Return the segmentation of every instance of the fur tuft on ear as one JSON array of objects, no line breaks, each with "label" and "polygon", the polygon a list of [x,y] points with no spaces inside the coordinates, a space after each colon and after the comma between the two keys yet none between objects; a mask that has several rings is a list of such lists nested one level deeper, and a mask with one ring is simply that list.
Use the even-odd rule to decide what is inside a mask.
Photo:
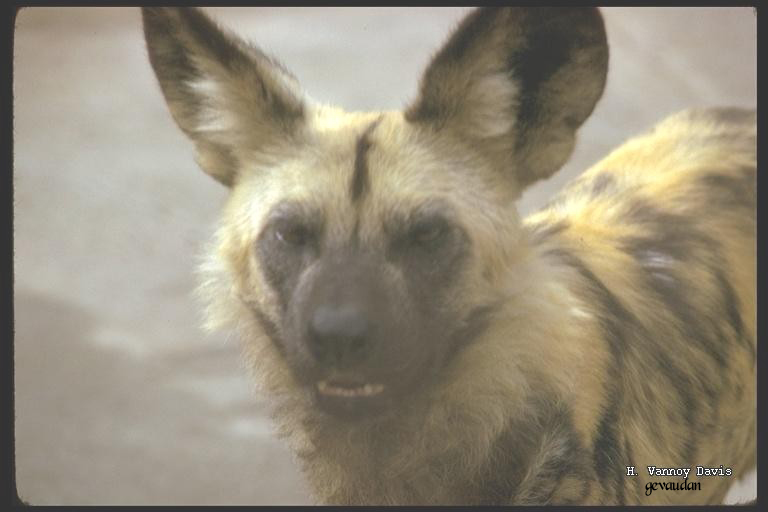
[{"label": "fur tuft on ear", "polygon": [[276,61],[256,48],[225,32],[197,8],[142,8],[144,33],[151,63],[171,112],[177,124],[196,144],[198,163],[204,170],[225,185],[230,186],[234,183],[241,158],[238,153],[247,150],[257,155],[266,154],[273,148],[294,136],[305,115],[305,103],[295,78]]},{"label": "fur tuft on ear", "polygon": [[596,8],[489,7],[476,9],[463,20],[443,47],[435,56],[422,77],[419,98],[405,111],[407,121],[441,134],[446,133],[469,142],[483,152],[504,172],[512,172],[520,190],[538,180],[547,178],[561,167],[572,153],[576,131],[590,114],[603,91],[607,72],[608,49],[602,17]]}]

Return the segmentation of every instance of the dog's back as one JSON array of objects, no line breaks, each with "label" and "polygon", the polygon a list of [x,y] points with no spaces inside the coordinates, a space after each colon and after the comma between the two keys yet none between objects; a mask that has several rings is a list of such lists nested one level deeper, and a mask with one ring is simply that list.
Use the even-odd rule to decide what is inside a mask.
[{"label": "dog's back", "polygon": [[[618,496],[635,503],[691,502],[695,499],[682,493],[654,492],[637,483],[676,481],[649,473],[647,468],[692,468],[687,483],[700,482],[705,502],[720,503],[732,482],[755,465],[756,350],[755,313],[756,254],[755,239],[755,112],[739,109],[700,109],[672,115],[647,134],[628,141],[564,189],[547,207],[525,220],[540,256],[573,270],[573,287],[586,306],[579,311],[584,316],[594,315],[610,354],[606,362],[602,414],[593,443],[596,472]],[[697,477],[697,466],[721,469],[724,475]],[[619,459],[635,469],[636,478],[620,472]]]}]

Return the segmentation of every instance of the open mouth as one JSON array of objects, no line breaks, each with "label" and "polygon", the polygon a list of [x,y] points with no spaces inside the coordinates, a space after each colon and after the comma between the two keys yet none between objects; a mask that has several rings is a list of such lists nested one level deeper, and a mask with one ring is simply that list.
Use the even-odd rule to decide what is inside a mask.
[{"label": "open mouth", "polygon": [[353,420],[376,416],[387,408],[391,401],[388,397],[387,387],[381,383],[330,380],[319,380],[315,386],[315,397],[320,408],[330,415],[349,420]]},{"label": "open mouth", "polygon": [[336,397],[372,397],[381,394],[384,390],[384,385],[376,383],[366,383],[362,384],[331,381],[322,380],[317,383],[317,390],[322,395]]}]

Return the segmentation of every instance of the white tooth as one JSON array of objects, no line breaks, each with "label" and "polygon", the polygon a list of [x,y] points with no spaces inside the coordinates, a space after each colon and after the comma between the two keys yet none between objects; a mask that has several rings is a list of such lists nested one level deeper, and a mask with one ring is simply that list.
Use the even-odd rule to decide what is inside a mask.
[{"label": "white tooth", "polygon": [[338,396],[350,397],[363,396],[371,396],[379,393],[383,391],[384,387],[382,384],[373,384],[367,383],[361,386],[353,388],[349,388],[342,386],[337,386],[330,384],[326,381],[318,381],[316,385],[318,389],[321,393]]}]

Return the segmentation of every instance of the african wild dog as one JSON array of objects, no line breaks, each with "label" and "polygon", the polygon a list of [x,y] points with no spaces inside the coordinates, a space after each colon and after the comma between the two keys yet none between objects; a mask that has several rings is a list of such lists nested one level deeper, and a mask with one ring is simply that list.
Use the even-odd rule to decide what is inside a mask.
[{"label": "african wild dog", "polygon": [[[608,53],[602,18],[595,8],[481,8],[468,15],[426,68],[418,99],[403,112],[348,113],[304,98],[294,78],[277,61],[220,29],[198,9],[145,9],[143,18],[150,59],[176,122],[195,144],[200,167],[231,189],[215,244],[202,272],[210,327],[235,326],[242,334],[255,379],[273,400],[275,419],[298,455],[319,502],[345,504],[452,503],[720,503],[733,479],[689,476],[702,491],[645,493],[645,467],[726,466],[736,478],[755,465],[755,270],[755,113],[736,109],[693,110],[669,117],[648,134],[629,141],[572,183],[542,211],[521,221],[514,206],[523,188],[558,171],[571,153],[577,132],[604,90]],[[636,466],[639,477],[626,477],[627,466]]]}]

